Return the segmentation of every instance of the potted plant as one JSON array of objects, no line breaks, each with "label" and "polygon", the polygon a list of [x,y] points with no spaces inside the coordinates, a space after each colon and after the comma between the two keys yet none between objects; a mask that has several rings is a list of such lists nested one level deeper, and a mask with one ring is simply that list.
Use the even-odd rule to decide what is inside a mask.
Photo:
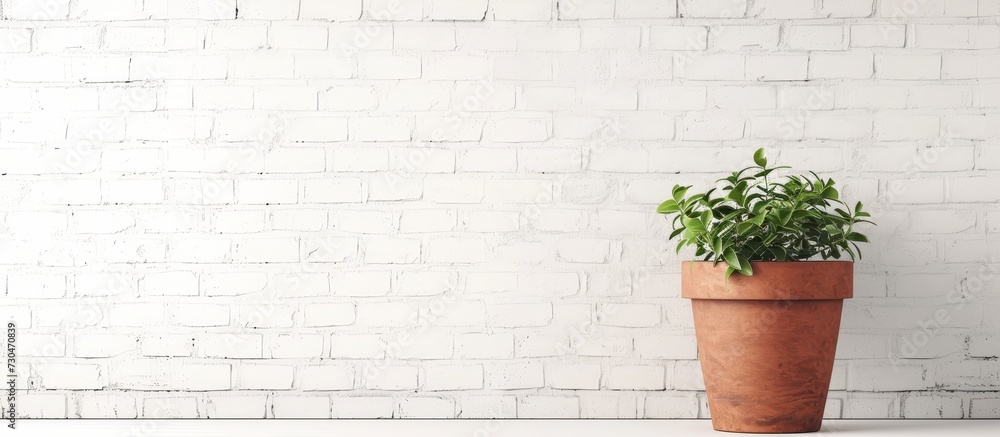
[{"label": "potted plant", "polygon": [[[753,155],[754,164],[718,181],[720,185],[703,193],[689,194],[690,186],[674,186],[671,197],[656,208],[658,213],[673,216],[671,239],[678,238],[677,251],[692,246],[699,261],[683,261],[681,270],[682,296],[692,300],[696,335],[713,427],[721,431],[759,433],[815,432],[820,429],[834,361],[843,301],[853,296],[853,258],[861,255],[857,244],[869,241],[854,228],[858,223],[871,223],[860,201],[852,206],[842,201],[832,179],[824,180],[815,174],[777,178],[775,171],[789,167],[768,167],[763,148]],[[852,261],[834,261],[846,254]]]}]

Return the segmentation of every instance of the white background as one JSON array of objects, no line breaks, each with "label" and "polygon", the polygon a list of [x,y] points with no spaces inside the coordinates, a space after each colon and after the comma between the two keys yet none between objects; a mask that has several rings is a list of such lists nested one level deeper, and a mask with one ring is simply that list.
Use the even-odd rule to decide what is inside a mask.
[{"label": "white background", "polygon": [[1,315],[18,323],[20,413],[32,417],[708,417],[688,302],[679,297],[678,261],[666,221],[652,212],[676,182],[701,187],[748,162],[753,149],[766,146],[771,161],[835,178],[845,198],[866,202],[879,225],[856,268],[855,298],[847,303],[827,414],[828,418],[1000,417],[1000,293],[995,282],[1000,191],[1000,2],[993,0],[695,1],[599,0],[3,0],[0,34],[0,253]]}]

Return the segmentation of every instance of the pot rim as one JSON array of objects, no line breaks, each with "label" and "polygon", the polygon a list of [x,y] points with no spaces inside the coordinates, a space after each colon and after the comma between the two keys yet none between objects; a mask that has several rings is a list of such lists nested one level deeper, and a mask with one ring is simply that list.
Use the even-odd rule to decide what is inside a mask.
[{"label": "pot rim", "polygon": [[755,275],[747,277],[735,272],[728,280],[724,277],[727,265],[721,262],[716,265],[714,261],[687,260],[681,262],[681,279],[682,297],[693,299],[734,300],[774,300],[783,301],[844,299],[853,297],[853,272],[854,262],[842,260],[794,261],[751,261]]},{"label": "pot rim", "polygon": [[[791,260],[789,261],[749,261],[753,264],[764,264],[768,263],[773,264],[802,264],[843,263],[853,264],[856,262],[848,260]],[[682,263],[703,263],[712,264],[716,261],[692,260],[683,260]],[[723,263],[721,260],[719,264]]]}]

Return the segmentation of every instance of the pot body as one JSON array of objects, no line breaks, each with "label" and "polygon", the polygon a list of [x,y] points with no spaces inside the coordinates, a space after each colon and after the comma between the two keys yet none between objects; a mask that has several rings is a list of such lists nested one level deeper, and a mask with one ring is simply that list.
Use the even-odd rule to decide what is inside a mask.
[{"label": "pot body", "polygon": [[818,431],[821,426],[834,360],[841,318],[843,300],[853,295],[853,263],[840,261],[803,262],[754,262],[752,278],[734,274],[726,281],[724,264],[714,265],[710,262],[682,262],[682,296],[691,299],[699,351],[713,427],[720,431],[755,433],[789,433]]}]

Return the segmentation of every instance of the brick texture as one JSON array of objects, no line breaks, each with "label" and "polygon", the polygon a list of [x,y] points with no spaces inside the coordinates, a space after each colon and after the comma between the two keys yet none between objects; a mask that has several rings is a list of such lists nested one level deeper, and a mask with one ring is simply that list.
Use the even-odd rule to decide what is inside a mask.
[{"label": "brick texture", "polygon": [[708,417],[689,306],[678,294],[678,257],[666,240],[670,226],[652,212],[676,182],[706,185],[765,145],[773,161],[834,177],[846,197],[867,203],[879,224],[857,268],[857,298],[847,302],[828,418],[999,418],[1000,288],[996,282],[1000,153],[1000,14],[997,1],[826,0],[822,1],[635,0],[3,0],[0,9],[0,314],[20,327],[21,413],[30,417],[305,417],[309,418],[454,417]]}]

